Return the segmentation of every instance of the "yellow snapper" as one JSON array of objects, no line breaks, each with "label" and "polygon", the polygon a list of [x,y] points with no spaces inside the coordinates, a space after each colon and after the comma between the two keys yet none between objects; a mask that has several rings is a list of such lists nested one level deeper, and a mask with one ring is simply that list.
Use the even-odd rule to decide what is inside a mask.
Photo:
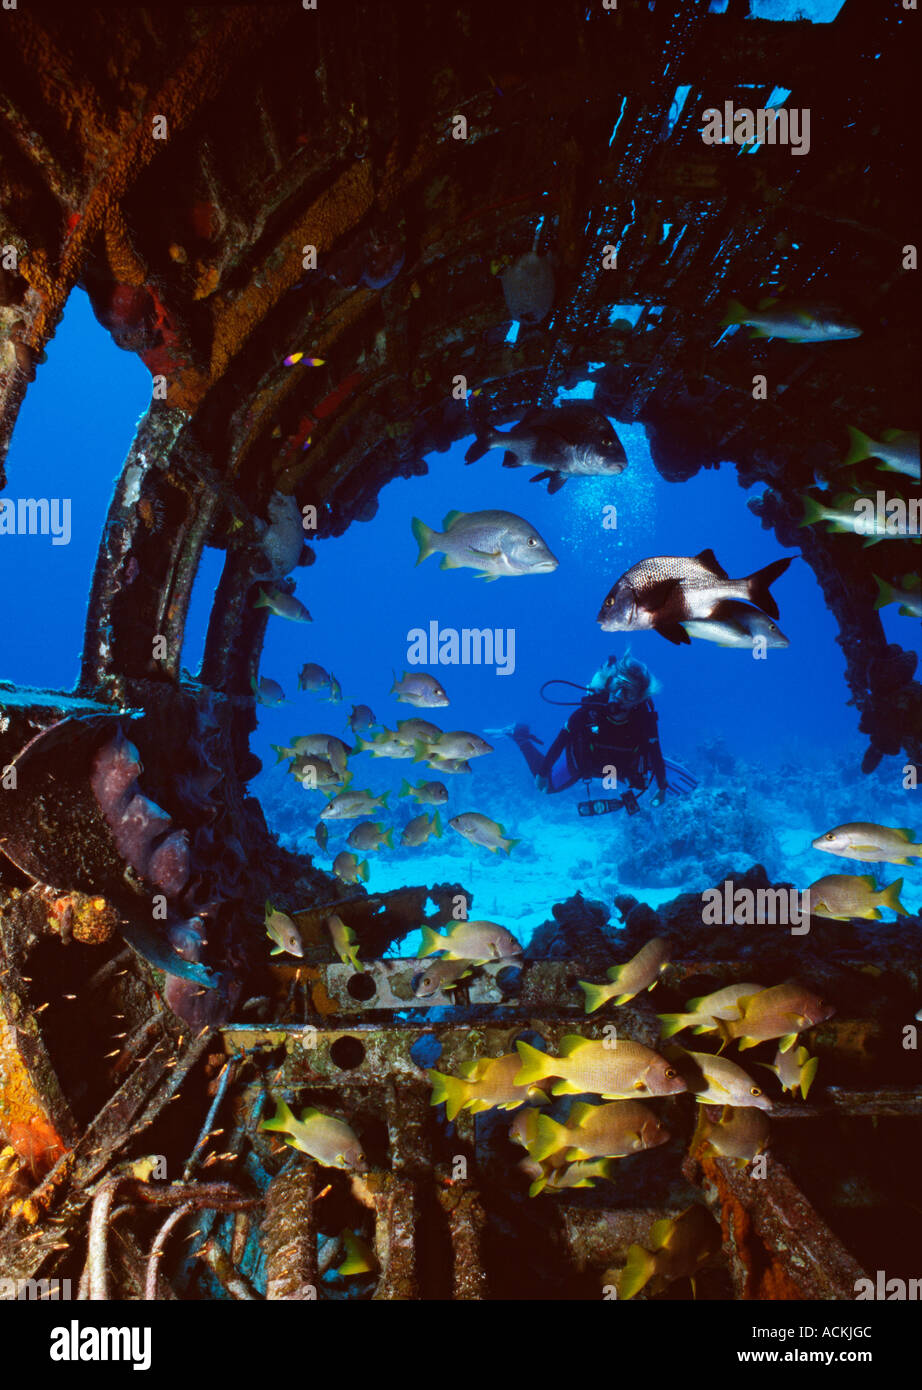
[{"label": "yellow snapper", "polygon": [[374,1253],[367,1242],[349,1229],[344,1229],[340,1237],[346,1252],[344,1261],[336,1268],[335,1273],[340,1276],[349,1276],[377,1271],[378,1266]]},{"label": "yellow snapper", "polygon": [[412,746],[418,741],[428,744],[440,738],[443,731],[435,724],[419,718],[412,718],[406,720],[398,721],[396,729],[392,735],[398,742]]},{"label": "yellow snapper", "polygon": [[463,959],[479,964],[522,955],[522,946],[506,928],[486,920],[457,922],[447,933],[440,933],[427,926],[421,928],[422,943],[419,954],[424,957],[442,951],[448,959],[459,960]]},{"label": "yellow snapper", "polygon": [[494,1059],[476,1059],[460,1068],[463,1075],[459,1078],[432,1070],[426,1071],[433,1087],[430,1104],[434,1106],[446,1102],[446,1118],[452,1122],[462,1108],[475,1113],[495,1108],[506,1110],[516,1108],[535,1098],[546,1100],[546,1096],[539,1086],[531,1083],[521,1084],[515,1079],[520,1067],[519,1057],[514,1052]]},{"label": "yellow snapper", "polygon": [[604,1283],[617,1283],[621,1300],[629,1299],[653,1280],[653,1291],[659,1292],[677,1279],[689,1277],[694,1287],[694,1274],[721,1252],[722,1242],[720,1226],[703,1206],[697,1204],[688,1208],[678,1216],[657,1221],[652,1227],[648,1239],[651,1249],[635,1244],[630,1247],[624,1268],[619,1278],[610,1270],[603,1275]]},{"label": "yellow snapper", "polygon": [[712,1118],[707,1107],[702,1106],[699,1112],[698,1123],[692,1143],[693,1150],[699,1144],[706,1146],[715,1154],[735,1160],[744,1166],[768,1147],[770,1124],[764,1112],[760,1108],[723,1106],[718,1118]]},{"label": "yellow snapper", "polygon": [[334,949],[344,964],[350,964],[358,973],[364,973],[364,967],[358,958],[358,942],[355,932],[338,915],[334,914],[327,918],[327,925]]},{"label": "yellow snapper", "polygon": [[429,741],[422,739],[418,740],[424,745],[418,753],[418,758],[429,756],[446,761],[453,760],[465,760],[486,755],[494,751],[493,747],[480,736],[469,731],[457,730],[438,733],[438,737],[432,741],[431,746],[427,749],[425,745]]},{"label": "yellow snapper", "polygon": [[298,928],[292,918],[280,911],[273,909],[268,900],[265,906],[265,924],[267,935],[275,944],[271,952],[273,956],[286,952],[300,958],[304,955],[303,942]]},{"label": "yellow snapper", "polygon": [[913,859],[922,856],[922,844],[917,843],[913,829],[885,827],[874,823],[859,823],[843,824],[820,836],[812,842],[812,847],[841,857],[868,862],[884,862],[901,865],[909,865]]},{"label": "yellow snapper", "polygon": [[880,441],[876,441],[856,428],[849,426],[850,450],[842,466],[851,466],[871,458],[877,461],[876,466],[879,471],[898,472],[920,481],[920,437],[917,431],[890,429],[883,431]]},{"label": "yellow snapper", "polygon": [[448,792],[444,784],[436,781],[420,781],[414,788],[405,778],[401,783],[399,796],[413,797],[421,805],[441,805],[448,801]]},{"label": "yellow snapper", "polygon": [[523,1160],[519,1166],[522,1171],[533,1178],[529,1190],[529,1197],[536,1197],[541,1191],[593,1187],[598,1179],[610,1179],[612,1175],[613,1161],[607,1158],[586,1161],[578,1161],[566,1164],[536,1163],[530,1160]]},{"label": "yellow snapper", "polygon": [[402,831],[401,844],[408,847],[418,847],[422,845],[433,835],[437,838],[441,838],[443,833],[440,816],[437,811],[431,818],[423,813],[413,818]]},{"label": "yellow snapper", "polygon": [[819,1061],[818,1057],[811,1057],[806,1047],[800,1047],[784,1051],[779,1048],[772,1064],[760,1063],[776,1075],[784,1091],[790,1091],[793,1095],[799,1089],[802,1097],[805,1101],[818,1069]]},{"label": "yellow snapper", "polygon": [[368,1166],[359,1139],[347,1123],[312,1107],[304,1108],[298,1121],[284,1101],[278,1101],[275,1116],[261,1123],[260,1130],[283,1133],[286,1143],[325,1166],[367,1171]]},{"label": "yellow snapper", "polygon": [[523,1041],[516,1044],[522,1064],[518,1084],[530,1084],[558,1077],[551,1089],[552,1095],[594,1093],[611,1100],[636,1099],[639,1093],[650,1095],[665,1095],[686,1091],[686,1085],[670,1062],[642,1044],[618,1040],[612,1043],[589,1039],[579,1035],[569,1035],[561,1040],[561,1057],[555,1057],[537,1050]]},{"label": "yellow snapper", "polygon": [[393,836],[391,828],[385,829],[381,822],[363,821],[352,829],[346,841],[348,847],[367,852],[374,851],[383,845],[393,849]]},{"label": "yellow snapper", "polygon": [[367,881],[369,874],[368,860],[360,861],[355,853],[348,850],[342,850],[335,858],[332,865],[332,872],[345,884],[357,884],[360,880]]},{"label": "yellow snapper", "polygon": [[601,1104],[579,1103],[573,1105],[566,1122],[562,1124],[543,1114],[536,1122],[535,1137],[527,1146],[531,1157],[539,1162],[561,1151],[568,1162],[580,1161],[594,1158],[619,1158],[667,1142],[671,1137],[654,1112],[640,1101],[624,1100]]},{"label": "yellow snapper", "polygon": [[414,756],[414,749],[396,737],[390,730],[384,729],[370,740],[366,740],[360,737],[356,738],[355,753],[370,752],[373,758],[407,759]]},{"label": "yellow snapper", "polygon": [[644,990],[651,990],[668,965],[670,950],[668,943],[662,938],[653,938],[628,962],[613,966],[606,972],[611,985],[604,986],[582,981],[577,982],[585,995],[585,1014],[594,1012],[613,997],[616,1005],[622,1005]]},{"label": "yellow snapper", "polygon": [[747,981],[727,986],[708,995],[697,997],[688,1001],[686,1007],[690,1011],[684,1014],[658,1014],[661,1025],[661,1037],[666,1040],[685,1028],[691,1028],[694,1033],[701,1034],[716,1030],[717,1020],[730,1020],[739,1016],[738,1003],[740,998],[757,993],[764,987]]},{"label": "yellow snapper", "polygon": [[453,775],[470,774],[472,770],[469,762],[462,759],[453,759],[432,757],[427,761],[427,766],[443,775],[449,774]]},{"label": "yellow snapper", "polygon": [[883,915],[878,909],[883,905],[898,915],[908,915],[898,896],[904,883],[902,878],[878,890],[874,875],[828,875],[812,883],[809,888],[811,914],[836,920],[859,918],[879,921]]},{"label": "yellow snapper", "polygon": [[505,827],[478,812],[467,812],[451,818],[448,823],[458,833],[472,844],[488,849],[492,853],[496,853],[500,848],[509,854],[514,847],[520,843],[519,839],[505,838]]},{"label": "yellow snapper", "polygon": [[750,338],[781,338],[791,342],[821,342],[855,338],[861,336],[861,329],[836,310],[817,303],[796,301],[780,301],[772,296],[761,298],[755,310],[747,310],[737,299],[730,299],[726,315],[720,326],[741,325],[750,326]]},{"label": "yellow snapper", "polygon": [[740,1050],[745,1050],[767,1040],[781,1038],[780,1050],[785,1053],[792,1047],[799,1033],[830,1018],[836,1009],[798,981],[792,980],[740,999],[739,1004],[739,1017],[734,1020],[718,1022],[718,1033],[725,1042],[736,1039]]},{"label": "yellow snapper", "polygon": [[472,962],[465,960],[455,960],[445,957],[440,957],[433,960],[416,978],[414,994],[418,998],[429,998],[441,990],[446,991],[454,988],[458,981],[470,975],[474,967]]},{"label": "yellow snapper", "polygon": [[904,576],[901,588],[883,580],[875,574],[874,578],[878,587],[878,596],[874,606],[876,610],[894,603],[900,603],[898,611],[899,615],[909,617],[922,617],[922,579],[918,574]]},{"label": "yellow snapper", "polygon": [[369,790],[350,790],[335,794],[320,813],[320,819],[358,819],[379,808],[386,808],[389,792],[385,792],[376,798]]},{"label": "yellow snapper", "polygon": [[341,784],[342,779],[328,760],[314,755],[298,755],[292,761],[288,771],[307,790],[324,789]]},{"label": "yellow snapper", "polygon": [[687,1051],[685,1055],[692,1060],[702,1074],[705,1085],[700,1090],[694,1085],[690,1088],[698,1103],[753,1107],[768,1111],[773,1108],[772,1103],[750,1076],[739,1066],[724,1057]]}]

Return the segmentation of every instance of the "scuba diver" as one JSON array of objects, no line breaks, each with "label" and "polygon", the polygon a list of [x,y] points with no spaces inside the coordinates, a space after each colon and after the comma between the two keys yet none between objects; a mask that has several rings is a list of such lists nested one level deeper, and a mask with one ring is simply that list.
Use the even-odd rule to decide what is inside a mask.
[{"label": "scuba diver", "polygon": [[[645,665],[626,654],[621,658],[609,657],[585,688],[568,681],[550,680],[541,687],[542,697],[549,703],[576,707],[546,753],[539,749],[540,740],[522,723],[508,733],[521,751],[539,789],[550,793],[566,790],[582,779],[588,785],[593,778],[604,778],[614,768],[618,783],[625,780],[630,787],[619,798],[590,800],[579,804],[579,813],[584,816],[601,814],[623,808],[631,815],[640,809],[636,798],[656,782],[657,788],[652,803],[660,805],[668,789],[675,793],[691,790],[697,783],[682,767],[664,759],[659,742],[656,711],[650,697],[657,685]],[[579,701],[556,701],[543,695],[548,685],[564,684],[586,692]]]}]

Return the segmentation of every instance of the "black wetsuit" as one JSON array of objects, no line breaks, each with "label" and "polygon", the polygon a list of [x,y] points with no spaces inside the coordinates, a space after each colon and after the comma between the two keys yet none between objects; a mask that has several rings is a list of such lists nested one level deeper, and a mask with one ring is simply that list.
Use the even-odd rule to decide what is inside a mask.
[{"label": "black wetsuit", "polygon": [[530,732],[516,730],[513,735],[541,789],[554,792],[570,788],[576,781],[603,777],[605,767],[614,766],[619,782],[626,782],[634,789],[645,788],[652,773],[661,794],[667,787],[667,776],[657,730],[657,715],[650,699],[632,708],[622,718],[617,715],[617,704],[606,705],[599,696],[593,695],[583,699],[545,754],[537,747]]}]

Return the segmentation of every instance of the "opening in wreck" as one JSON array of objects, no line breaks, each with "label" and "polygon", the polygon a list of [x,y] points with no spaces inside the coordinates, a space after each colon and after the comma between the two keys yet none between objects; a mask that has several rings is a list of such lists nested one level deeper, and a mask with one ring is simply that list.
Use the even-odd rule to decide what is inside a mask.
[{"label": "opening in wreck", "polygon": [[[863,754],[856,712],[849,705],[836,626],[812,572],[801,556],[777,586],[782,628],[791,647],[765,650],[765,664],[725,648],[695,654],[646,637],[587,633],[582,621],[632,553],[696,553],[712,542],[730,573],[750,573],[777,556],[777,547],[749,508],[732,463],[706,470],[681,484],[664,481],[653,464],[644,428],[613,421],[631,464],[619,480],[586,479],[555,494],[527,485],[528,471],[504,469],[498,451],[469,466],[463,462],[473,436],[426,460],[426,477],[392,481],[377,496],[374,517],[353,523],[341,537],[315,543],[315,564],[298,572],[294,594],[312,613],[311,625],[269,621],[259,671],[280,684],[285,702],[261,706],[251,745],[263,766],[251,786],[285,847],[332,862],[348,845],[357,822],[329,823],[322,851],[314,835],[331,790],[302,784],[291,747],[298,737],[326,732],[366,751],[349,762],[353,786],[388,794],[388,803],[366,814],[389,840],[358,854],[370,891],[389,891],[421,875],[434,882],[462,879],[473,890],[475,915],[512,921],[526,940],[575,883],[586,897],[607,901],[624,891],[656,906],[687,887],[705,888],[721,866],[762,864],[774,881],[810,873],[812,839],[842,804],[842,773]],[[541,793],[510,735],[517,724],[528,722],[547,748],[608,656],[632,652],[652,671],[660,738],[668,758],[685,766],[698,782],[698,790],[653,809],[651,787],[637,816],[580,817],[578,803],[607,794],[595,775],[554,796]],[[439,572],[437,556],[420,565],[410,520],[417,515],[437,526],[449,510],[473,511],[486,505],[524,512],[554,553],[566,556],[564,571],[519,583],[481,586],[470,571]],[[421,810],[409,788],[438,775],[410,741],[381,754],[373,743],[416,714],[453,729],[476,729],[492,741],[493,755],[443,782],[450,796],[439,808],[439,825],[421,849],[401,845],[403,830]],[[477,808],[521,842],[509,856],[468,845],[447,825],[450,817]],[[450,710],[415,710],[397,701],[393,683],[414,668],[439,677],[451,699]],[[855,788],[855,815],[872,804],[896,814],[899,798],[880,771]],[[297,675],[308,661],[334,674],[342,697],[331,703],[328,688],[300,691]],[[501,633],[497,652],[450,650],[450,633]],[[376,723],[354,736],[347,718],[360,705],[371,707]],[[433,621],[450,664],[442,665],[427,647]],[[407,664],[421,633],[427,634],[423,664]],[[592,399],[588,380],[558,399]],[[546,704],[538,692],[555,677],[572,684],[548,688]],[[916,887],[907,885],[909,907],[919,907]],[[733,811],[715,811],[730,796]]]},{"label": "opening in wreck", "polygon": [[[917,680],[917,544],[845,534],[840,488],[910,500],[917,337],[902,194],[911,88],[905,13],[850,1],[195,8],[164,28],[151,10],[92,10],[8,28],[9,97],[0,113],[0,443],[28,411],[68,340],[78,280],[151,404],[113,478],[105,447],[80,470],[100,512],[77,568],[55,570],[48,663],[24,638],[0,694],[0,1280],[71,1279],[90,1298],[854,1300],[870,1275],[916,1287],[921,902],[913,831],[922,693]],[[527,725],[538,760],[612,653],[644,663],[669,773],[662,804],[615,768],[549,794],[508,732]],[[591,406],[616,432],[627,466],[609,476],[506,467],[492,448],[465,463],[488,429]],[[440,569],[447,516],[502,508],[530,526],[558,566],[483,584],[474,566]],[[632,602],[603,630],[606,592],[643,556],[705,558],[711,586],[792,560],[731,608],[665,608],[694,585],[666,576],[658,606]],[[742,136],[738,149],[703,140],[708,110],[814,112],[809,148]],[[392,672],[435,676],[451,702],[416,706],[394,700]],[[355,845],[369,875],[334,872],[363,821],[396,844]],[[358,816],[320,818],[341,795],[390,791]],[[18,426],[7,495],[24,494],[32,460]],[[492,637],[493,659],[454,664],[452,642]],[[589,1143],[589,1128],[639,1102],[629,1143],[617,1125]],[[93,381],[123,402],[129,389],[100,355]],[[626,1077],[605,1070],[638,1048],[653,1071]],[[397,843],[412,819],[442,822],[416,847]],[[783,633],[763,654],[713,640]],[[5,571],[6,588],[38,589],[42,569]],[[469,759],[438,741],[446,731],[472,731]],[[403,783],[445,783],[445,798],[410,798]],[[86,624],[78,679],[72,621],[79,605]],[[150,111],[164,112],[169,138],[146,138]],[[485,542],[466,546],[481,568],[502,553]],[[372,709],[371,727],[345,727],[354,705]],[[81,119],[60,108],[72,75]]]}]

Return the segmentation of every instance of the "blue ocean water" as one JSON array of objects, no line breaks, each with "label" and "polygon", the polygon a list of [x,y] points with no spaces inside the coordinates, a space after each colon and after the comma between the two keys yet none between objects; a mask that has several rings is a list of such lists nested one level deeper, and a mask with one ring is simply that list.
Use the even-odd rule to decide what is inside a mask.
[{"label": "blue ocean water", "polygon": [[[772,877],[804,888],[824,874],[867,870],[811,849],[810,840],[835,825],[858,818],[911,825],[899,759],[888,759],[872,778],[858,771],[866,745],[848,697],[836,625],[810,569],[796,551],[784,552],[748,508],[732,465],[709,470],[678,486],[664,481],[652,465],[644,428],[617,424],[630,464],[617,479],[572,479],[555,496],[529,481],[533,469],[503,469],[499,450],[465,466],[466,440],[430,459],[428,476],[393,482],[381,491],[376,518],[316,547],[317,561],[298,575],[297,593],[315,618],[309,627],[271,618],[261,668],[284,688],[288,704],[261,710],[255,750],[266,766],[253,785],[284,843],[319,855],[313,829],[326,795],[302,789],[276,760],[270,744],[288,745],[295,735],[325,731],[352,741],[345,723],[353,703],[370,704],[382,726],[419,714],[446,728],[485,733],[496,751],[472,762],[472,774],[446,777],[450,800],[440,819],[476,810],[500,822],[520,843],[509,856],[473,847],[450,829],[418,850],[384,848],[368,856],[370,890],[383,891],[410,882],[461,882],[474,893],[474,914],[502,921],[526,941],[554,905],[577,890],[610,904],[616,893],[629,892],[652,905],[760,862]],[[524,721],[548,746],[570,711],[543,702],[539,687],[554,676],[585,685],[604,658],[628,649],[654,673],[662,747],[700,780],[695,793],[638,814],[579,817],[584,785],[551,796],[538,791],[517,747],[499,729]],[[650,554],[693,554],[710,546],[729,574],[742,577],[788,552],[795,561],[773,587],[790,647],[757,660],[748,652],[701,642],[676,648],[655,633],[604,634],[594,620],[605,593],[629,565]],[[449,509],[515,511],[532,522],[561,563],[554,573],[485,583],[469,570],[439,570],[437,555],[419,565],[410,525],[413,515],[438,528]],[[506,676],[484,666],[428,666],[450,695],[450,709],[415,710],[391,697],[392,674],[408,670],[409,633],[436,621],[440,628],[511,628],[515,638],[515,670]],[[367,752],[350,759],[354,787],[389,792],[387,811],[374,817],[398,831],[421,808],[398,793],[401,782],[438,777],[422,763],[375,758]],[[338,677],[345,700],[334,706],[296,688],[297,673],[304,661],[316,661]],[[332,821],[326,863],[338,853],[355,822]],[[910,868],[903,902],[917,911],[922,895]],[[604,507],[617,509],[617,530],[604,529]],[[907,620],[896,618],[893,635],[908,643]],[[556,687],[550,697],[578,700],[579,692]],[[588,383],[568,396],[589,395]],[[899,876],[885,868],[881,883]]]},{"label": "blue ocean water", "polygon": [[[500,821],[519,843],[508,857],[471,846],[451,829],[418,850],[384,848],[367,856],[372,891],[413,883],[460,882],[474,894],[474,914],[507,923],[523,941],[576,889],[607,904],[625,891],[653,905],[761,862],[772,878],[802,887],[828,873],[866,872],[868,868],[812,850],[810,840],[835,825],[855,819],[922,828],[912,793],[902,789],[902,759],[887,758],[870,778],[859,773],[866,742],[848,698],[835,624],[811,571],[796,551],[784,552],[749,509],[732,464],[707,470],[681,485],[664,482],[652,464],[643,427],[616,424],[630,463],[618,479],[573,479],[555,496],[529,481],[533,469],[503,469],[499,450],[466,467],[467,440],[428,460],[429,474],[385,486],[373,521],[355,524],[340,538],[315,542],[316,564],[296,571],[297,594],[314,616],[311,626],[270,618],[261,669],[286,691],[286,705],[261,709],[253,745],[265,768],[250,784],[280,840],[329,866],[356,822],[331,822],[328,853],[319,851],[313,832],[326,797],[298,786],[271,750],[296,735],[323,731],[353,740],[345,725],[352,703],[369,703],[382,725],[420,714],[447,728],[486,733],[524,721],[548,745],[570,711],[545,704],[538,691],[554,676],[584,685],[604,658],[627,650],[649,666],[659,685],[655,699],[664,754],[686,766],[700,782],[695,791],[629,817],[622,812],[587,820],[576,813],[584,786],[552,796],[539,792],[517,748],[502,732],[485,734],[496,751],[474,761],[472,774],[445,777],[450,799],[441,820],[472,809]],[[9,456],[7,496],[71,497],[73,520],[70,545],[53,547],[46,536],[4,537],[0,546],[0,577],[7,595],[0,679],[69,690],[76,678],[90,580],[111,491],[150,391],[149,374],[131,354],[117,350],[77,291],[26,399]],[[695,554],[708,546],[733,577],[747,574],[787,552],[796,558],[773,588],[790,648],[768,651],[765,660],[700,641],[678,649],[654,633],[605,635],[594,621],[601,602],[618,575],[646,554]],[[437,555],[418,566],[412,516],[439,528],[446,512],[489,508],[515,511],[534,524],[561,563],[555,573],[486,583],[469,570],[439,570]],[[441,628],[494,628],[514,633],[515,667],[505,676],[486,666],[432,666],[452,700],[447,710],[415,710],[389,695],[394,675],[407,669],[408,633],[435,621]],[[420,808],[398,794],[401,782],[436,778],[423,764],[362,755],[350,759],[354,786],[390,792],[383,822],[398,832]],[[196,671],[223,553],[208,550],[199,567],[182,662]],[[297,673],[310,660],[336,673],[345,698],[335,706],[297,688]],[[912,912],[922,908],[922,867],[874,866],[882,884],[904,876],[903,902]],[[919,625],[897,615],[895,605],[882,613],[889,639],[919,648]],[[605,506],[616,507],[617,529],[604,527]]]}]

